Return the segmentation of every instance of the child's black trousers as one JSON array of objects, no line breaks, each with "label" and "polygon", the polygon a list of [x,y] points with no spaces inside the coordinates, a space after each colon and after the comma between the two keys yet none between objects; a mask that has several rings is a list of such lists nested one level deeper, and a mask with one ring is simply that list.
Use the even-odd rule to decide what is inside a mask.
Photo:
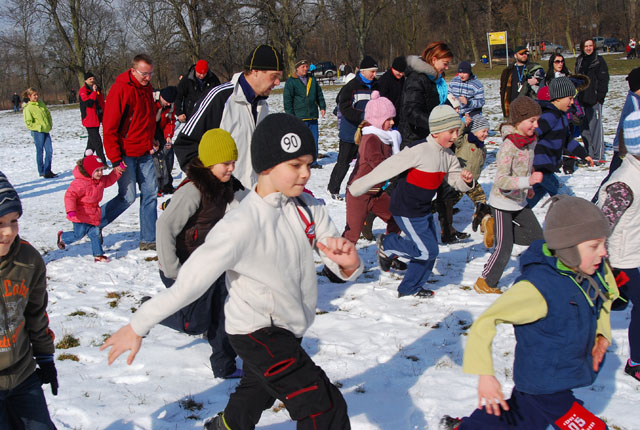
[{"label": "child's black trousers", "polygon": [[346,402],[337,387],[332,384],[322,369],[315,364],[301,346],[301,338],[296,338],[290,331],[276,327],[267,327],[247,335],[229,335],[229,339],[238,356],[242,357],[244,375],[235,391],[231,396],[224,412],[226,423],[232,430],[249,430],[254,429],[263,411],[271,407],[277,398],[284,403],[292,419],[297,420],[297,430],[310,429],[345,430],[350,428]]}]

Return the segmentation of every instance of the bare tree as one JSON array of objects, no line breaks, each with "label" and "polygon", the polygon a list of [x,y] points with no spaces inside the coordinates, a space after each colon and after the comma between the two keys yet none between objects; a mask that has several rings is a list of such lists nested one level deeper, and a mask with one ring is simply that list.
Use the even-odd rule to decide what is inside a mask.
[{"label": "bare tree", "polygon": [[351,28],[355,33],[356,44],[358,51],[359,61],[365,56],[365,45],[374,20],[378,14],[386,8],[390,3],[386,0],[342,0],[342,6],[350,21]]},{"label": "bare tree", "polygon": [[2,43],[20,53],[16,57],[20,61],[22,68],[22,76],[26,77],[24,86],[30,86],[34,85],[40,88],[42,87],[38,74],[35,72],[36,62],[34,61],[33,46],[33,40],[36,27],[38,23],[37,17],[33,12],[32,2],[28,0],[15,0],[7,5],[6,9],[2,9],[2,15],[11,24],[10,28],[14,31],[9,30],[2,33]]}]

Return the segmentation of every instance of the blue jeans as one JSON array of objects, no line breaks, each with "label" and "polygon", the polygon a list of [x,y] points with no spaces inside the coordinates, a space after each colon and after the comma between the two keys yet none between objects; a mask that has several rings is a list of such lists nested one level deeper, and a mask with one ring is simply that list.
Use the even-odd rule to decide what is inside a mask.
[{"label": "blue jeans", "polygon": [[10,430],[24,429],[31,430],[55,430],[56,428],[51,420],[39,377],[35,372],[15,388],[8,390],[0,390],[0,428]]},{"label": "blue jeans", "polygon": [[20,111],[20,106],[18,105],[14,105],[13,108],[13,112],[16,113]]},{"label": "blue jeans", "polygon": [[85,223],[75,223],[74,221],[73,226],[74,230],[71,232],[63,232],[61,236],[62,241],[66,244],[70,244],[82,239],[85,235],[89,237],[91,244],[93,257],[104,255],[104,252],[100,242],[100,227]]},{"label": "blue jeans", "polygon": [[534,185],[533,188],[535,195],[531,199],[527,199],[528,205],[532,210],[538,202],[548,193],[550,197],[558,194],[559,185],[559,181],[557,177],[554,173],[550,173],[544,172],[542,182]]},{"label": "blue jeans", "polygon": [[389,256],[397,255],[397,256],[411,259],[404,277],[398,288],[398,294],[403,295],[412,295],[419,291],[430,277],[439,252],[437,235],[434,222],[433,214],[413,218],[394,216],[395,221],[407,237],[393,233],[386,235],[383,244],[385,254]]},{"label": "blue jeans", "polygon": [[122,160],[127,166],[126,170],[118,181],[118,195],[101,207],[102,215],[100,229],[112,222],[135,202],[136,195],[136,183],[140,189],[140,208],[139,212],[140,224],[140,242],[147,243],[154,243],[156,236],[157,204],[157,185],[154,164],[150,154],[137,157],[124,156]]},{"label": "blue jeans", "polygon": [[318,156],[318,146],[319,136],[318,121],[317,119],[315,120],[308,120],[304,121],[304,122],[310,130],[311,131],[315,141],[315,148],[316,146],[315,157],[316,161],[312,164],[316,165],[318,164],[317,160]]},{"label": "blue jeans", "polygon": [[[52,156],[52,144],[50,134],[41,132],[31,131],[32,136],[36,147],[36,159],[38,172],[40,176],[44,176],[47,173],[51,172]],[[43,159],[43,150],[44,152],[44,162]]]}]

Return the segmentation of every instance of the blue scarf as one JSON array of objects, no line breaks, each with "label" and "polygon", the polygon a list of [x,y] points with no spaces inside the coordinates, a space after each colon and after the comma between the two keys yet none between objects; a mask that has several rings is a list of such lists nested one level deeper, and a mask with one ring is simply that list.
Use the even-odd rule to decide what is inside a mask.
[{"label": "blue scarf", "polygon": [[444,104],[447,100],[448,92],[448,87],[446,82],[444,78],[440,77],[434,80],[430,75],[429,77],[436,85],[439,96],[440,105]]},{"label": "blue scarf", "polygon": [[359,71],[359,76],[362,81],[367,87],[371,88],[371,86],[372,80],[370,80],[366,79]]},{"label": "blue scarf", "polygon": [[469,132],[468,137],[469,144],[470,143],[477,145],[475,146],[481,149],[484,147],[484,141],[483,141],[479,139],[471,132]]}]

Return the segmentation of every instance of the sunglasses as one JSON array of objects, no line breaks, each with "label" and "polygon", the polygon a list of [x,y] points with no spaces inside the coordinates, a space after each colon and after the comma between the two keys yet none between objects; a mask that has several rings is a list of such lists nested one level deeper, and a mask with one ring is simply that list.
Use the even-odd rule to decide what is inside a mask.
[{"label": "sunglasses", "polygon": [[554,63],[557,64],[563,63],[566,61],[562,60],[554,60]]}]

